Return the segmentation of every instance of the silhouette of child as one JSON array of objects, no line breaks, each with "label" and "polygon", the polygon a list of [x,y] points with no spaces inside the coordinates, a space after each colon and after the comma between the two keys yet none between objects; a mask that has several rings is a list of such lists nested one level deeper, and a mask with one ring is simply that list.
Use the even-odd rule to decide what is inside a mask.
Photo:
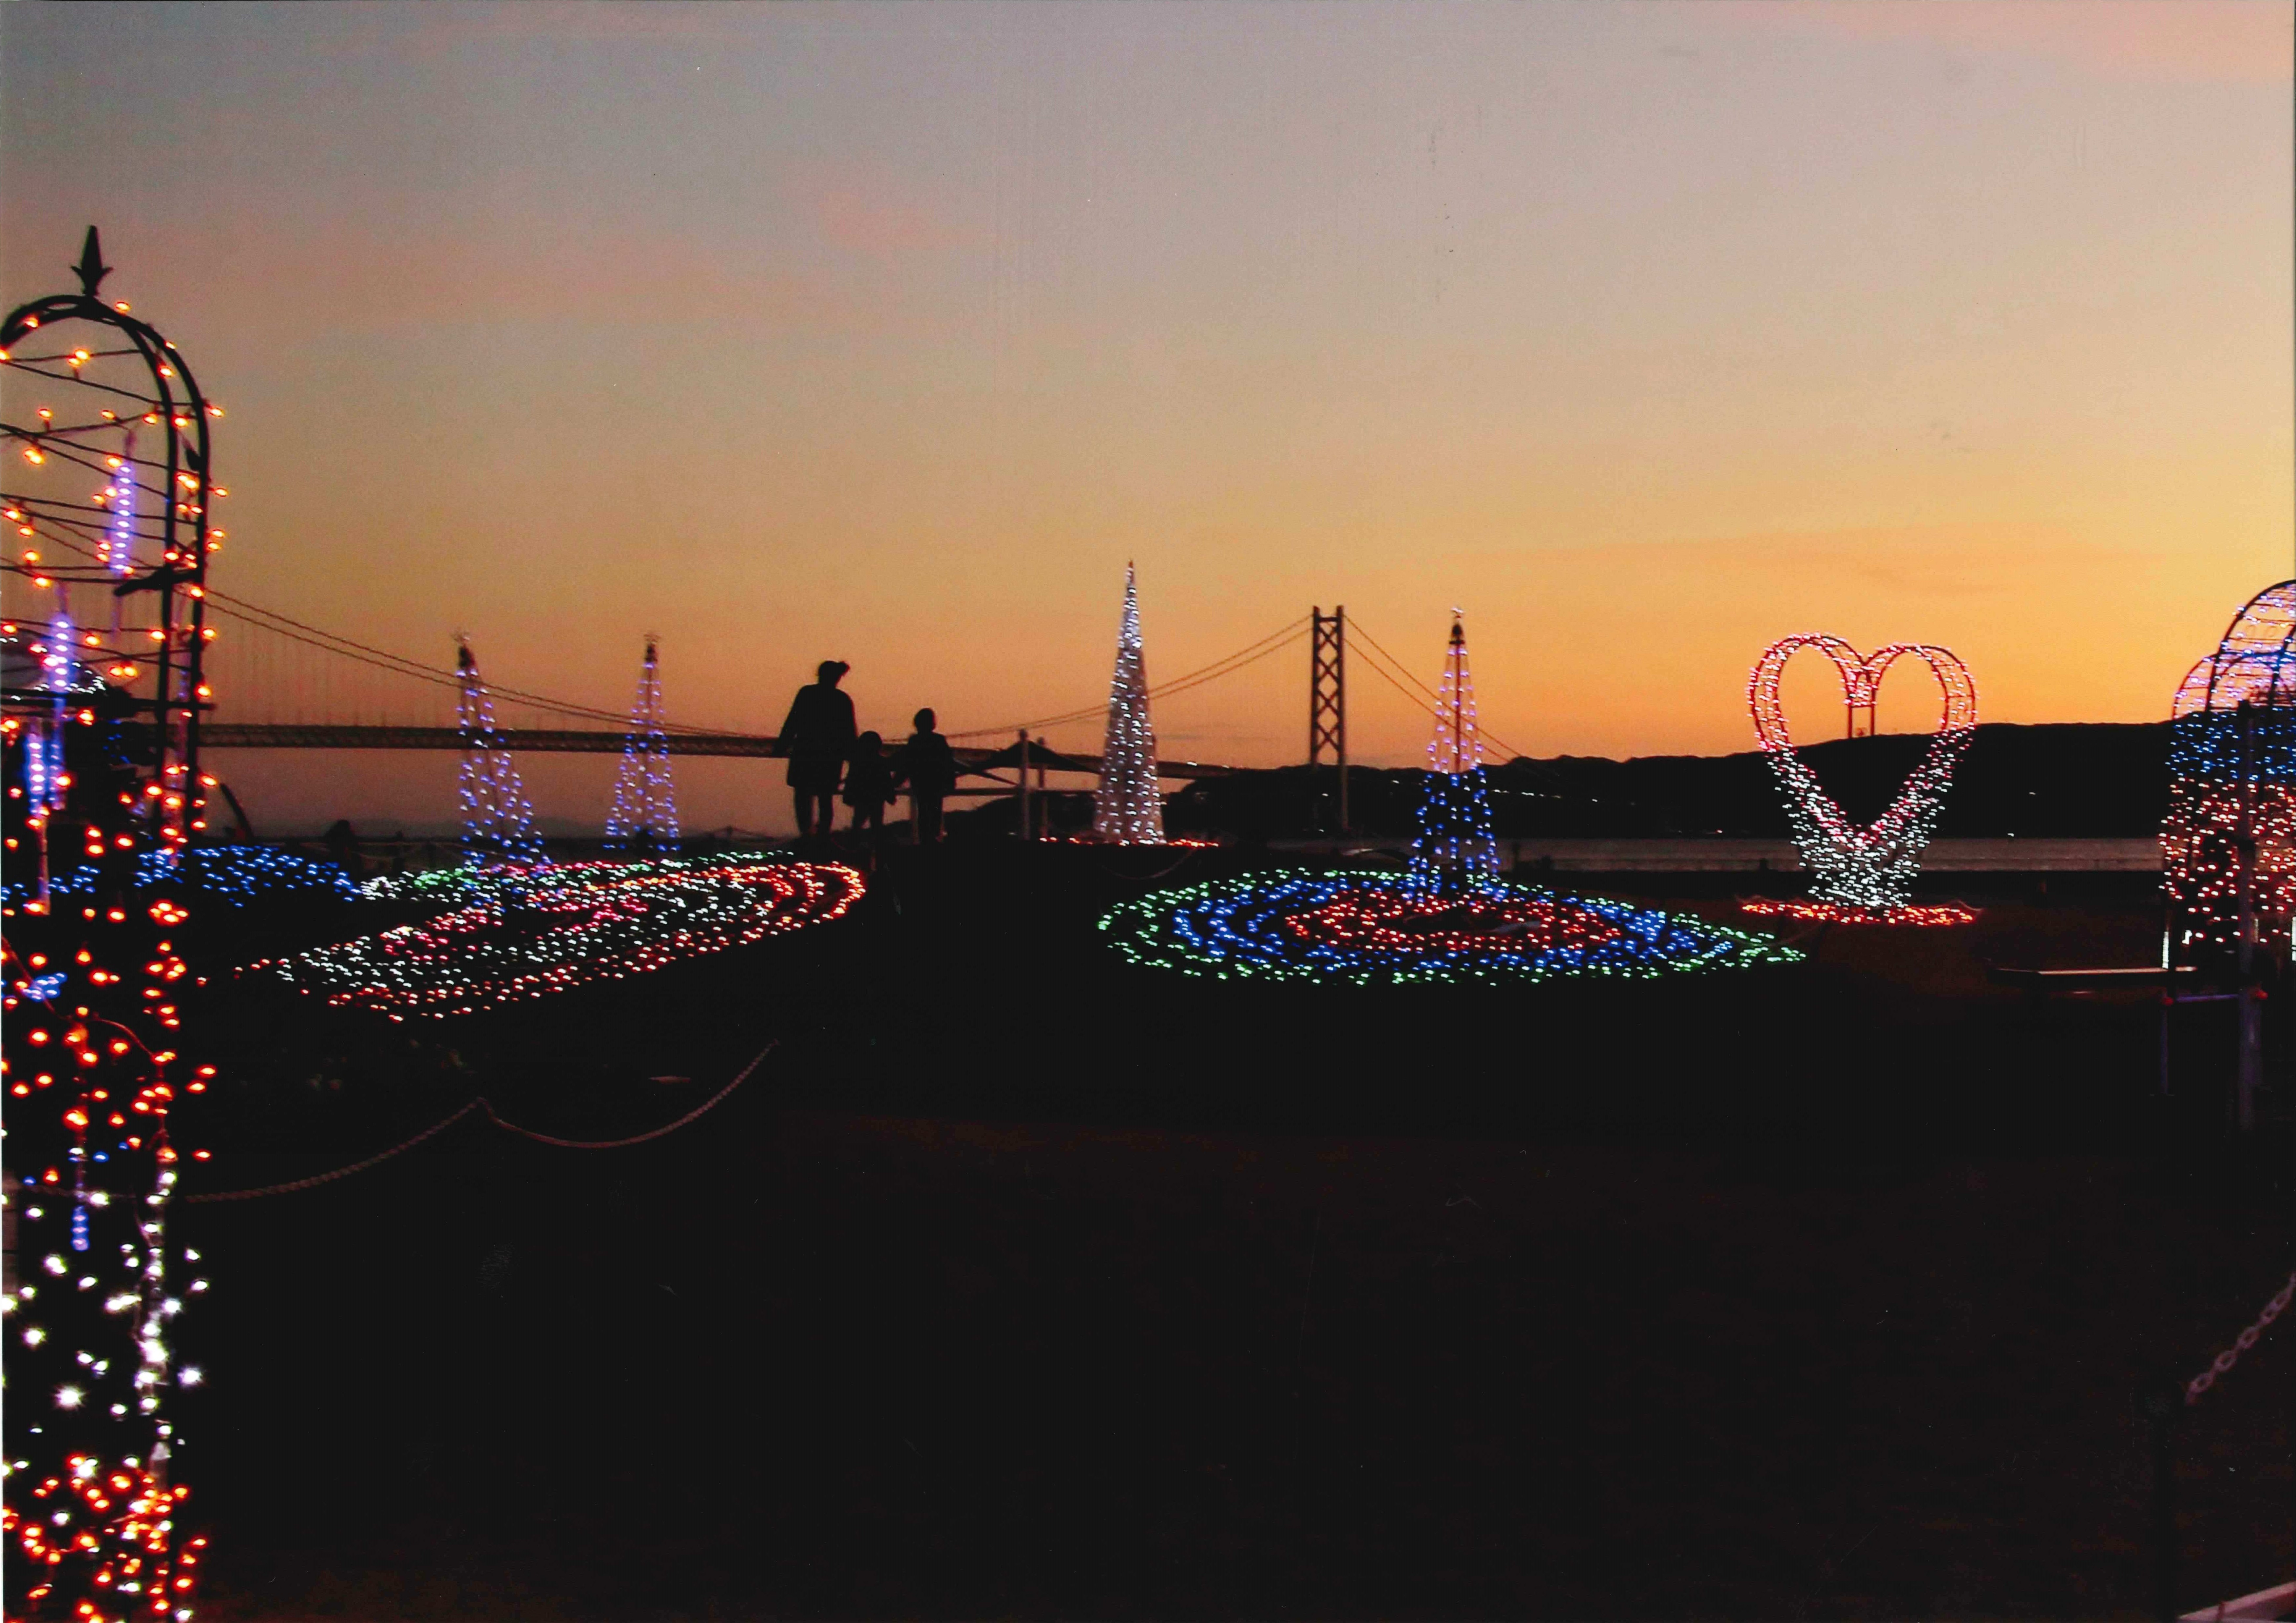
[{"label": "silhouette of child", "polygon": [[941,838],[943,801],[956,784],[956,764],[947,739],[935,730],[936,713],[929,708],[918,710],[913,718],[914,730],[900,750],[899,778],[906,783],[911,797],[914,837],[918,845],[938,843]]},{"label": "silhouette of child", "polygon": [[853,831],[882,832],[883,807],[895,799],[893,762],[884,753],[881,734],[869,730],[859,734],[848,764],[841,799],[852,811],[850,826]]}]

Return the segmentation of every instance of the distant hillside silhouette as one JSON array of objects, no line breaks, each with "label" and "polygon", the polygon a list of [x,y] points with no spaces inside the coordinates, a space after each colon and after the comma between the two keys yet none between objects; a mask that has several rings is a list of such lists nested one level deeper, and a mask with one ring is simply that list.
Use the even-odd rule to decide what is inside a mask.
[{"label": "distant hillside silhouette", "polygon": [[[2168,725],[2132,724],[1981,725],[1959,765],[1939,830],[1943,836],[2134,837],[2157,832],[2166,805]],[[1780,791],[1760,751],[1718,757],[1659,756],[1618,760],[1592,757],[1521,758],[1489,769],[1497,832],[1503,838],[1725,835],[1783,839],[1790,832]],[[1199,781],[1172,800],[1167,824],[1176,833],[1216,832],[1267,837],[1299,835],[1311,831],[1309,770],[1302,766]],[[1926,734],[1886,734],[1812,744],[1800,752],[1849,817],[1862,823],[1879,815],[1929,746]],[[1357,768],[1350,773],[1351,822],[1359,832],[1397,837],[1414,832],[1421,771]],[[1319,775],[1327,787],[1335,775],[1328,766]]]}]

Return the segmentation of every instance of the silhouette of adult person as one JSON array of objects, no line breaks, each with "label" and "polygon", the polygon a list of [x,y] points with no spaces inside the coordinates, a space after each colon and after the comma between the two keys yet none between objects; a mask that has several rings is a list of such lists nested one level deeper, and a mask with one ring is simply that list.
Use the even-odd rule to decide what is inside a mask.
[{"label": "silhouette of adult person", "polygon": [[357,837],[348,819],[338,819],[324,833],[323,840],[329,857],[356,881],[365,878],[365,865]]},{"label": "silhouette of adult person", "polygon": [[943,799],[956,785],[956,763],[947,740],[935,729],[936,713],[929,708],[918,710],[913,718],[914,731],[902,748],[898,775],[908,786],[912,808],[913,839],[920,845],[938,843],[942,836]]},{"label": "silhouette of adult person", "polygon": [[850,668],[846,662],[830,660],[819,664],[816,682],[799,689],[778,737],[775,750],[790,759],[785,780],[793,791],[799,834],[806,838],[831,833],[842,766],[857,736],[853,702],[837,685]]}]

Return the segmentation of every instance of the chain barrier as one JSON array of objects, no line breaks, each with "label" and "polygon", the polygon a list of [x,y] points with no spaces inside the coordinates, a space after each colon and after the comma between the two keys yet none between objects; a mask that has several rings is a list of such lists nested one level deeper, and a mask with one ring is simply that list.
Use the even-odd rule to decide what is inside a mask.
[{"label": "chain barrier", "polygon": [[2185,1385],[2185,1404],[2193,1406],[2223,1375],[2233,1370],[2242,1354],[2254,1348],[2262,1332],[2296,1299],[2296,1273],[2292,1273],[2286,1283],[2267,1304],[2256,1321],[2240,1332],[2232,1347],[2218,1354],[2210,1365]]},{"label": "chain barrier", "polygon": [[570,1149],[612,1149],[642,1143],[676,1131],[707,1113],[748,1079],[778,1045],[777,1039],[769,1043],[726,1086],[685,1115],[662,1127],[631,1137],[605,1141],[578,1141],[556,1137],[525,1128],[501,1117],[485,1096],[473,1098],[447,1117],[390,1149],[332,1171],[278,1184],[245,1190],[194,1193],[179,1197],[185,1204],[242,1201],[312,1188],[339,1180],[391,1159],[432,1137],[475,1111],[480,1111],[497,1127],[542,1143]]}]

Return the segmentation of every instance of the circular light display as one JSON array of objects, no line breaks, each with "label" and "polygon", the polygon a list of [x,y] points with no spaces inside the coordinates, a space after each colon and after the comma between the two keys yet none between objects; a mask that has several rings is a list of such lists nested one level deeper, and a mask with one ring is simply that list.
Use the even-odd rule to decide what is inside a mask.
[{"label": "circular light display", "polygon": [[1364,985],[1538,980],[1568,977],[1645,977],[1798,962],[1803,955],[1772,939],[1615,900],[1565,895],[1538,887],[1490,879],[1452,897],[1408,889],[1400,877],[1388,873],[1346,872],[1265,875],[1218,881],[1144,897],[1115,908],[1099,922],[1116,950],[1135,963],[1211,978],[1341,981]]},{"label": "circular light display", "polygon": [[258,965],[336,1006],[373,1010],[400,1021],[413,1016],[444,1018],[543,996],[600,980],[622,978],[840,917],[865,890],[863,876],[849,867],[736,855],[703,859],[579,863],[466,873],[458,886],[427,887],[467,903],[438,917]]}]

